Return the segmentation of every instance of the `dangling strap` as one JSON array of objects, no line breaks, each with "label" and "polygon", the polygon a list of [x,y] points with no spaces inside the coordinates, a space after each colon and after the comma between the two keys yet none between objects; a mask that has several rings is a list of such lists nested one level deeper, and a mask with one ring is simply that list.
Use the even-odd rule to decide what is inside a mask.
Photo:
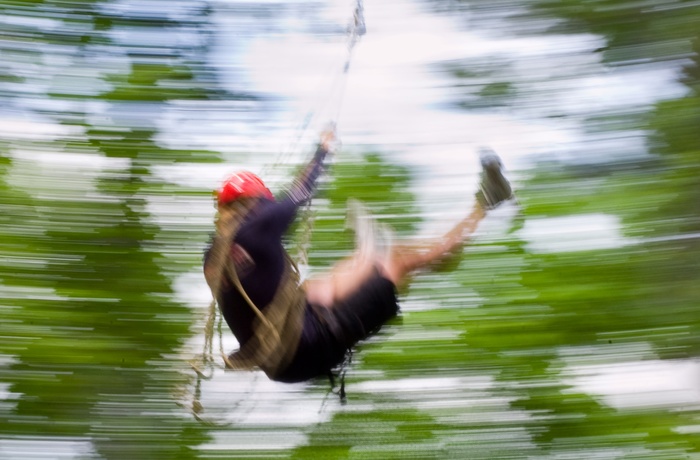
[{"label": "dangling strap", "polygon": [[272,380],[286,369],[296,353],[303,327],[303,319],[306,306],[306,296],[304,290],[299,284],[299,276],[291,259],[287,254],[286,259],[286,268],[279,286],[271,302],[261,311],[247,295],[242,287],[234,269],[231,269],[231,278],[234,284],[258,318],[253,324],[253,336],[241,346],[238,350],[224,358],[227,368],[243,370],[250,370],[259,366]]},{"label": "dangling strap", "polygon": [[242,286],[234,266],[232,262],[228,264],[229,269],[228,270],[230,277],[238,291],[242,295],[261,323],[263,325],[273,334],[276,341],[281,341],[279,333],[250,298]]},{"label": "dangling strap", "polygon": [[285,251],[285,270],[272,301],[261,310],[246,293],[242,286],[233,262],[229,256],[233,241],[244,216],[255,204],[254,200],[250,202],[235,203],[237,208],[220,217],[218,234],[215,238],[210,251],[210,262],[213,266],[215,277],[211,284],[212,293],[215,299],[220,299],[222,282],[227,275],[256,316],[253,322],[253,335],[235,352],[223,358],[227,368],[249,370],[259,367],[272,379],[285,369],[295,354],[303,326],[303,317],[306,304],[306,295],[299,282],[299,272],[295,264]]}]

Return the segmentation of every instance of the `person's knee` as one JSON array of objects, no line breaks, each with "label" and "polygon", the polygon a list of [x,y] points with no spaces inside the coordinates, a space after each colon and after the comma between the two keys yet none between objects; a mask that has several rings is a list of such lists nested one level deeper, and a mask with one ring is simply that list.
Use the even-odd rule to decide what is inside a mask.
[{"label": "person's knee", "polygon": [[334,289],[332,280],[328,277],[323,279],[315,279],[309,280],[304,283],[304,287],[306,294],[306,298],[309,303],[327,307],[329,307],[333,304],[334,298]]},{"label": "person's knee", "polygon": [[406,263],[405,257],[399,253],[394,253],[387,259],[378,263],[378,267],[383,277],[384,277],[390,281],[396,286],[400,285],[410,270]]}]

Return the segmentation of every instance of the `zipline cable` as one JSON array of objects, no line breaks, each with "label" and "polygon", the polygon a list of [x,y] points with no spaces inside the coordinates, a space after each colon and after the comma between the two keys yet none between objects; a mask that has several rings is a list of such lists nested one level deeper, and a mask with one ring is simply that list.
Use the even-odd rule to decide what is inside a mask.
[{"label": "zipline cable", "polygon": [[[353,16],[352,20],[348,28],[348,36],[347,51],[342,70],[331,87],[331,93],[327,100],[337,103],[335,109],[327,124],[332,126],[337,133],[339,119],[340,115],[354,49],[360,38],[366,34],[366,29],[364,17],[364,9],[362,0],[356,0]],[[310,246],[310,240],[315,216],[312,211],[312,199],[304,206],[302,221],[305,224],[301,227],[301,235],[298,245],[298,254],[296,258],[298,265],[302,270],[308,267],[308,250]],[[309,128],[307,123],[304,129]],[[334,92],[338,93],[336,96]]]},{"label": "zipline cable", "polygon": [[[347,41],[346,46],[346,56],[342,62],[342,66],[330,72],[331,83],[327,92],[319,92],[299,124],[291,131],[295,134],[293,140],[289,142],[286,148],[282,149],[279,156],[270,166],[270,169],[287,163],[289,158],[298,152],[301,143],[310,127],[315,125],[315,120],[325,113],[328,115],[326,124],[333,124],[337,127],[342,107],[349,70],[355,46],[366,32],[364,17],[364,9],[362,0],[355,0],[352,19],[346,28]],[[261,172],[268,172],[267,166]]]}]

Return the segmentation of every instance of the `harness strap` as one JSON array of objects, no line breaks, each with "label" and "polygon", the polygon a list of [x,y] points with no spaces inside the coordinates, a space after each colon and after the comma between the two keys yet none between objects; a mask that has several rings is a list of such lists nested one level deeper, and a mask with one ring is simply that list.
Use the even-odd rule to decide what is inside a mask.
[{"label": "harness strap", "polygon": [[299,277],[294,263],[286,253],[286,268],[277,291],[271,302],[262,312],[248,296],[241,285],[234,268],[230,268],[231,278],[238,290],[255,313],[257,318],[253,325],[253,336],[237,350],[224,358],[227,368],[243,370],[249,370],[258,367],[273,379],[286,369],[296,353],[303,327],[303,318],[306,305],[306,297],[305,292],[299,284]]},{"label": "harness strap", "polygon": [[273,335],[276,341],[281,341],[279,333],[265,316],[250,298],[242,286],[233,263],[228,263],[228,271],[231,279],[239,292],[256,315],[259,320]]}]

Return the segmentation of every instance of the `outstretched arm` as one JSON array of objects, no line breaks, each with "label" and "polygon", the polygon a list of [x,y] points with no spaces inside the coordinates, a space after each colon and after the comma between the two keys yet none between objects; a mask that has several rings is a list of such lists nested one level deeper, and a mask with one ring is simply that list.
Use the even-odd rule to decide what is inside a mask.
[{"label": "outstretched arm", "polygon": [[316,189],[316,181],[325,168],[325,160],[331,149],[331,145],[335,139],[335,134],[334,130],[330,129],[323,132],[317,149],[314,156],[308,165],[294,181],[288,193],[289,196],[296,205],[300,205],[311,199]]},{"label": "outstretched arm", "polygon": [[259,239],[261,234],[273,235],[277,239],[288,229],[296,216],[299,207],[308,202],[313,196],[316,190],[316,181],[325,168],[324,162],[329,152],[335,136],[333,131],[329,130],[323,132],[317,149],[312,159],[295,180],[283,199],[265,206],[261,209],[258,209],[254,219],[249,219],[239,231],[239,235],[253,227],[255,236]]}]

